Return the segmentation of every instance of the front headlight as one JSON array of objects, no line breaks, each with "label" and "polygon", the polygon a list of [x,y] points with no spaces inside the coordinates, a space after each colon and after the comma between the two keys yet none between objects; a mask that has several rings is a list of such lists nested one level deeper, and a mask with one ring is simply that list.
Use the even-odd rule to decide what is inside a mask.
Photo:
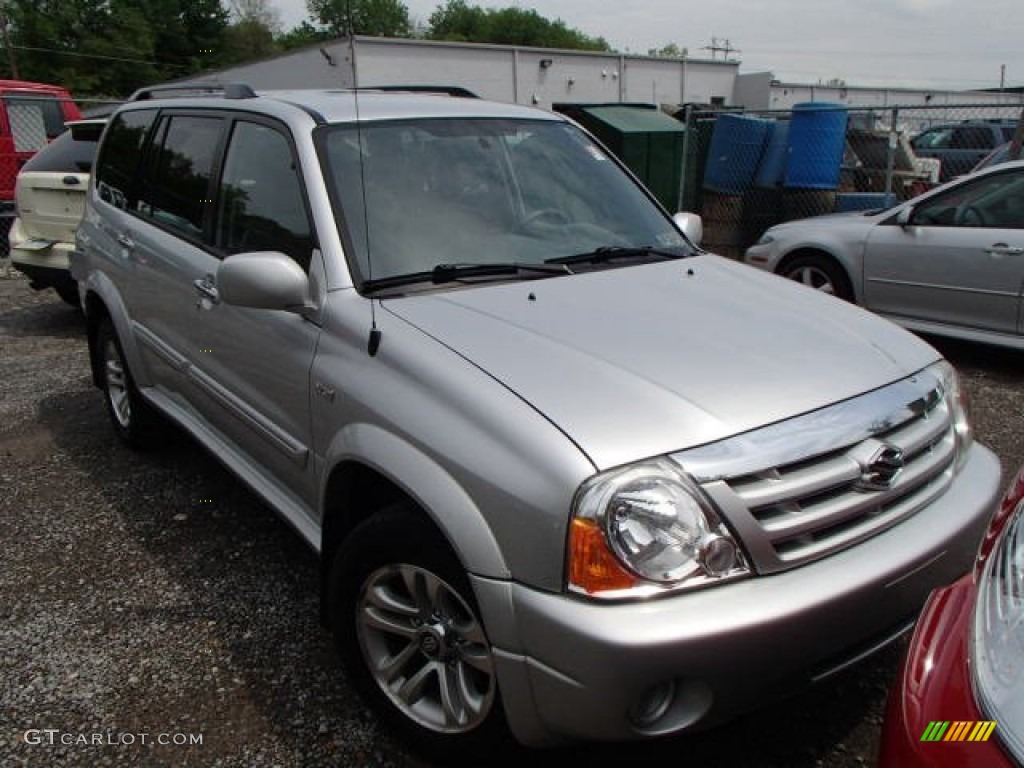
[{"label": "front headlight", "polygon": [[678,466],[666,459],[658,459],[603,473],[586,482],[577,493],[569,536],[567,582],[570,590],[595,596],[611,598],[643,595],[697,586],[750,573],[737,543],[702,492]]},{"label": "front headlight", "polygon": [[960,469],[966,460],[969,449],[973,442],[973,430],[970,423],[968,398],[966,389],[953,366],[944,360],[935,364],[928,369],[939,380],[943,395],[947,400],[953,422],[953,426],[956,443],[956,470]]},{"label": "front headlight", "polygon": [[755,245],[767,245],[773,243],[775,239],[770,232],[765,232],[760,238]]},{"label": "front headlight", "polygon": [[975,690],[980,705],[986,717],[999,723],[998,736],[1018,761],[1024,763],[1024,670],[1024,497],[1019,497],[1002,536],[979,577],[973,636],[972,650]]}]

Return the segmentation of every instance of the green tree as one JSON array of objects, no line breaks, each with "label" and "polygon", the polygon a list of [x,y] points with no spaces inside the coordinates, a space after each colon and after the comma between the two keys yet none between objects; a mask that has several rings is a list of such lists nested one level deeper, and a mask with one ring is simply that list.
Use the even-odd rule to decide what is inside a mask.
[{"label": "green tree", "polygon": [[311,17],[325,27],[330,37],[346,36],[350,31],[356,34],[384,37],[410,37],[411,27],[407,6],[398,0],[307,0],[307,7]]},{"label": "green tree", "polygon": [[677,44],[673,42],[666,45],[658,49],[648,49],[648,56],[667,58],[682,58],[686,57],[688,52],[686,48],[682,48]]},{"label": "green tree", "polygon": [[219,0],[8,0],[6,6],[9,23],[9,34],[17,60],[19,76],[24,79],[61,84],[77,95],[97,94],[123,96],[140,86],[188,75],[199,69],[219,64],[224,58],[228,13]]},{"label": "green tree", "polygon": [[302,23],[276,38],[276,44],[283,50],[288,50],[314,44],[333,37],[327,29],[322,27],[315,27],[307,21],[303,21]]},{"label": "green tree", "polygon": [[448,0],[443,6],[439,6],[430,17],[430,39],[448,40],[567,49],[608,51],[610,47],[603,38],[593,38],[576,29],[568,27],[561,19],[552,20],[546,19],[534,10],[509,7],[498,9],[485,9],[478,6],[471,6],[464,0]]},{"label": "green tree", "polygon": [[276,39],[281,33],[280,17],[276,9],[269,4],[269,0],[231,0],[232,21],[225,30],[223,55],[218,57],[222,66],[266,57],[275,53],[279,48]]}]

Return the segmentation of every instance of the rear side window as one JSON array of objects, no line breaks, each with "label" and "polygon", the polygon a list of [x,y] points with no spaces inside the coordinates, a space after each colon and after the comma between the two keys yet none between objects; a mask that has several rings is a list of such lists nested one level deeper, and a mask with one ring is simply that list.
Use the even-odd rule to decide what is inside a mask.
[{"label": "rear side window", "polygon": [[194,238],[201,238],[206,210],[209,206],[210,182],[224,124],[223,118],[188,115],[173,115],[161,121],[137,208],[138,212]]},{"label": "rear side window", "polygon": [[124,210],[134,208],[134,192],[133,183],[136,176],[146,135],[156,116],[156,110],[137,110],[125,112],[115,116],[106,130],[96,170],[97,186],[100,197],[106,202]]},{"label": "rear side window", "polygon": [[91,171],[98,144],[97,140],[75,140],[70,130],[60,135],[50,144],[30,159],[22,168],[22,172],[88,173]]}]

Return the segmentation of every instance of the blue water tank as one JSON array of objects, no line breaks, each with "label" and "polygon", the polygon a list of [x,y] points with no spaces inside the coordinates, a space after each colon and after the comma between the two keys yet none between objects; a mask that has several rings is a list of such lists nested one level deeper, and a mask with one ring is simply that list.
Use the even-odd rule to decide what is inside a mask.
[{"label": "blue water tank", "polygon": [[814,102],[794,105],[788,135],[788,147],[784,186],[790,188],[834,190],[838,187],[844,150],[848,112],[844,105]]},{"label": "blue water tank", "polygon": [[736,195],[741,194],[751,186],[767,140],[771,122],[763,119],[727,113],[719,116],[716,122],[707,160],[703,184],[704,189],[724,194]]},{"label": "blue water tank", "polygon": [[785,120],[770,122],[769,134],[754,180],[754,186],[763,189],[772,189],[782,185],[784,179],[788,152],[788,136],[789,122]]}]

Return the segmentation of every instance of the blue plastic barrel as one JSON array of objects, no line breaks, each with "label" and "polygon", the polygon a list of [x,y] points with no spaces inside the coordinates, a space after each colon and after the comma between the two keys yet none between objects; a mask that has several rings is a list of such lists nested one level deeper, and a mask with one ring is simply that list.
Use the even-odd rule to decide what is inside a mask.
[{"label": "blue plastic barrel", "polygon": [[767,140],[771,122],[763,119],[727,113],[719,116],[716,122],[707,160],[703,184],[703,189],[724,194],[735,195],[741,194],[751,186]]},{"label": "blue plastic barrel", "polygon": [[782,120],[771,122],[768,138],[754,180],[754,186],[763,189],[772,189],[782,185],[784,179],[788,152],[788,139],[789,121]]},{"label": "blue plastic barrel", "polygon": [[844,105],[811,102],[794,105],[788,135],[788,148],[784,186],[790,188],[834,190],[838,187],[844,150],[848,112]]}]

